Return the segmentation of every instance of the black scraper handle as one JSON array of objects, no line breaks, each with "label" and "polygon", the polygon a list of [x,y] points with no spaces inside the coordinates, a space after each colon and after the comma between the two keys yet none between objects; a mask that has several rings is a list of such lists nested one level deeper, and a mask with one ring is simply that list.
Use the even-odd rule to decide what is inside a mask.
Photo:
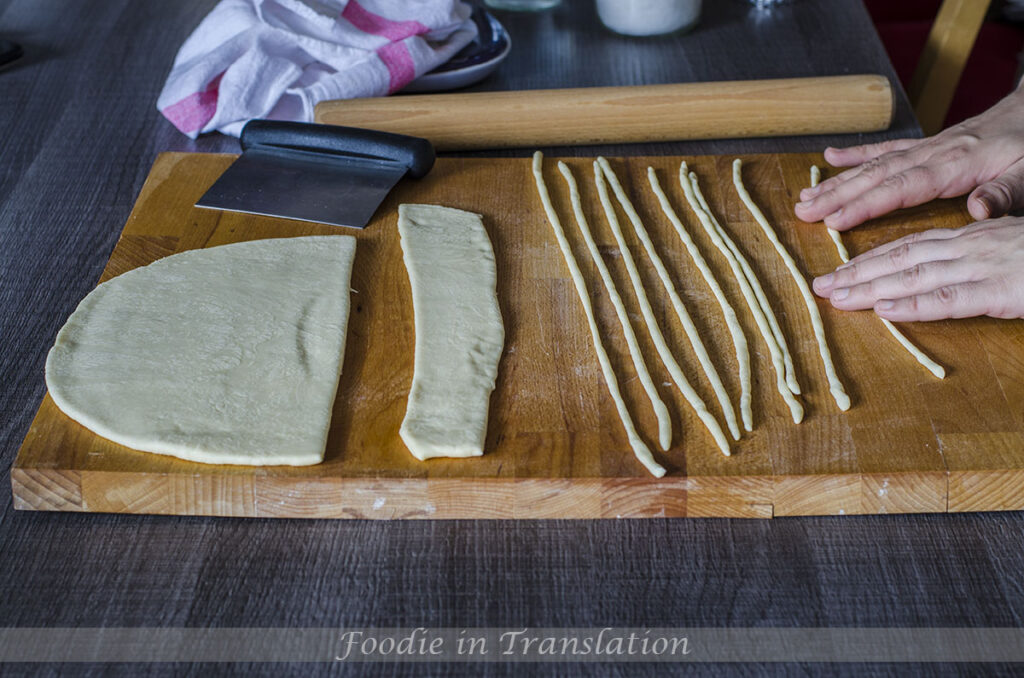
[{"label": "black scraper handle", "polygon": [[435,152],[430,142],[423,138],[351,127],[259,119],[248,121],[239,137],[243,151],[255,146],[267,146],[303,150],[319,153],[331,153],[347,156],[376,158],[398,162],[405,165],[412,177],[419,178],[427,174],[432,167],[435,159]]}]

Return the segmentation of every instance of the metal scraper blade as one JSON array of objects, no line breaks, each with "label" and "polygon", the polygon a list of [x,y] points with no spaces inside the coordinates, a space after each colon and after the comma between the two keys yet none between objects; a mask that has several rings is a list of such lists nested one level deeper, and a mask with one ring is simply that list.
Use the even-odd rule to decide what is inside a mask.
[{"label": "metal scraper blade", "polygon": [[388,193],[409,169],[406,164],[377,158],[363,157],[328,156],[299,149],[268,146],[254,146],[247,149],[221,176],[195,206],[359,228],[365,228]]}]

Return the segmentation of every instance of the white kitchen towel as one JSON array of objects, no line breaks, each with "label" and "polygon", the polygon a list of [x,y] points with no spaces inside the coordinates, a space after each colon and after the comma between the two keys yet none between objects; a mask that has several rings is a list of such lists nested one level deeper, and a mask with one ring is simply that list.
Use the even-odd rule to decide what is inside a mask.
[{"label": "white kitchen towel", "polygon": [[181,47],[156,106],[171,123],[190,138],[215,130],[237,136],[246,122],[254,118],[312,121],[315,104],[321,100],[380,96],[397,91],[416,78],[445,62],[476,36],[476,26],[470,18],[471,7],[459,0],[221,0]]}]

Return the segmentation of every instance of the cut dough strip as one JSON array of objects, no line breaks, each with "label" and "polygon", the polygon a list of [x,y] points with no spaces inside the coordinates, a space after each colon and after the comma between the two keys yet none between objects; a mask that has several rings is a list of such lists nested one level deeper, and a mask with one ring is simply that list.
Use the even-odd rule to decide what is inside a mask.
[{"label": "cut dough strip", "polygon": [[398,228],[404,260],[410,279],[415,327],[415,347],[413,377],[406,412],[399,433],[411,453],[420,461],[435,457],[470,457],[484,454],[490,397],[494,388],[504,344],[504,329],[497,297],[497,272],[493,248],[480,215],[437,205],[401,204],[398,209]]},{"label": "cut dough strip", "polygon": [[[619,248],[650,335],[658,353],[680,391],[716,441],[723,454],[730,456],[729,443],[720,425],[711,414],[703,400],[692,387],[672,353],[657,322],[634,259],[624,236],[608,192],[600,160],[594,162],[594,173],[600,199],[610,226]],[[718,383],[718,389],[724,396],[725,391],[703,344],[685,308],[679,300],[666,271],[662,278],[681,322],[704,370],[715,376],[711,383]],[[664,270],[664,266],[651,244],[643,224],[639,222],[638,234],[660,275]],[[723,407],[732,412],[731,404],[725,395]],[[731,418],[735,426],[735,413]]]},{"label": "cut dough strip", "polygon": [[[935,376],[940,379],[945,378],[945,369],[931,358],[915,345],[887,319],[879,318],[889,332],[915,359],[919,363],[927,369]],[[850,260],[848,252],[843,243],[839,232],[830,228],[826,229],[836,246],[837,252],[841,260],[845,263]],[[815,187],[820,181],[820,170],[816,165],[812,165],[810,171],[811,187]]]},{"label": "cut dough strip", "polygon": [[630,355],[642,385],[650,401],[658,422],[659,442],[663,450],[669,450],[672,434],[670,415],[667,407],[657,391],[641,351],[621,297],[594,239],[582,207],[578,185],[568,166],[559,160],[558,167],[569,188],[571,201],[576,221],[592,258],[598,270],[607,293],[614,308],[625,337]]},{"label": "cut dough strip", "polygon": [[741,385],[740,409],[744,427],[748,431],[752,431],[751,380],[750,360],[747,341],[734,309],[727,299],[721,287],[702,254],[689,234],[659,183],[656,173],[652,167],[647,168],[648,181],[660,204],[665,215],[669,219],[714,296],[721,310],[734,345]]},{"label": "cut dough strip", "polygon": [[592,339],[606,384],[626,433],[631,447],[636,457],[653,476],[660,477],[665,475],[666,469],[656,462],[652,454],[637,432],[634,424],[619,390],[618,383],[600,336],[589,294],[585,281],[570,247],[556,211],[551,203],[550,196],[542,172],[542,153],[538,150],[533,157],[532,169],[538,193],[576,289],[587,318]]},{"label": "cut dough strip", "polygon": [[745,301],[769,350],[773,367],[776,374],[776,386],[789,408],[794,422],[799,423],[803,416],[803,407],[794,397],[785,380],[785,365],[781,351],[761,306],[737,258],[726,245],[716,226],[716,221],[704,201],[698,199],[696,192],[699,188],[696,175],[692,173],[687,174],[687,164],[682,161],[679,171],[679,179],[688,203],[715,246],[727,261],[734,276],[739,284]]},{"label": "cut dough strip", "polygon": [[[600,194],[607,196],[607,187],[603,185],[606,178],[628,217],[635,232],[657,273],[668,295],[674,311],[682,326],[704,372],[711,384],[733,438],[738,440],[740,434],[734,409],[719,375],[712,362],[698,331],[678,294],[667,269],[657,252],[647,230],[607,160],[600,156],[597,161],[602,177],[595,174]],[[610,199],[604,207],[614,230],[619,225],[613,210],[609,209]],[[728,444],[724,445],[719,441],[720,448],[728,455]],[[633,287],[642,286],[638,276]],[[686,391],[677,379],[677,384],[685,395]],[[672,363],[666,362],[671,371]],[[709,427],[714,435],[714,430]]]},{"label": "cut dough strip", "polygon": [[829,384],[830,392],[839,408],[844,411],[848,410],[851,404],[850,399],[836,373],[826,340],[823,324],[814,297],[806,280],[798,268],[794,259],[779,239],[776,233],[743,185],[742,178],[742,160],[736,159],[733,164],[733,181],[735,189],[751,214],[769,239],[784,262],[801,293],[811,320],[814,335],[818,345],[820,355]]},{"label": "cut dough strip", "polygon": [[762,286],[747,259],[724,228],[715,217],[704,197],[695,173],[690,172],[689,177],[692,188],[702,208],[708,215],[717,232],[731,253],[739,263],[747,280],[755,294],[759,305],[769,324],[774,339],[782,354],[785,369],[787,386],[792,394],[797,395],[801,392],[800,387],[795,375],[795,369],[790,351],[787,342]]}]

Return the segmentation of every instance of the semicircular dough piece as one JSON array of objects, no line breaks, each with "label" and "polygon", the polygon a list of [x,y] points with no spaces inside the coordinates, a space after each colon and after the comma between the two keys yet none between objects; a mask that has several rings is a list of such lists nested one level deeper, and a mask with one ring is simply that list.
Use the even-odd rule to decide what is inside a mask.
[{"label": "semicircular dough piece", "polygon": [[344,353],[355,239],[349,235],[259,240],[179,253],[125,273],[97,286],[79,305],[60,332],[46,360],[46,382],[52,399],[64,413],[99,435],[131,448],[207,463],[258,465],[311,465],[322,461]]}]

